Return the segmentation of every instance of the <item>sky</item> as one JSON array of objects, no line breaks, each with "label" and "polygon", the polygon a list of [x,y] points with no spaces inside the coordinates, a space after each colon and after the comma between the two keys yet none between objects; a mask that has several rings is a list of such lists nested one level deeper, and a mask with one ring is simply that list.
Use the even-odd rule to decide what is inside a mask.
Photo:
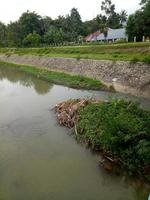
[{"label": "sky", "polygon": [[[101,0],[53,0],[0,0],[0,21],[7,24],[8,22],[18,20],[21,14],[27,10],[36,12],[42,16],[49,16],[53,18],[53,19],[60,15],[64,15],[68,14],[73,7],[77,8],[81,16],[83,21],[92,19],[93,18],[98,14],[100,14],[101,10],[100,11],[101,5]],[[132,13],[139,8],[139,6],[140,0],[112,0],[113,4],[114,2],[116,6],[116,11],[119,12],[122,10],[126,10],[130,15]]]}]

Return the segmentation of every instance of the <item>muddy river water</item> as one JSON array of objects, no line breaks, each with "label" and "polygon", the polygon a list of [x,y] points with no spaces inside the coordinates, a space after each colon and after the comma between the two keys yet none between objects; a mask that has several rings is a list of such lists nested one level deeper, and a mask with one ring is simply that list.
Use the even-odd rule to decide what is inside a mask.
[{"label": "muddy river water", "polygon": [[146,200],[149,192],[149,187],[136,179],[129,177],[123,173],[120,175],[109,173],[98,166],[99,156],[77,143],[73,136],[70,136],[70,132],[67,128],[61,127],[57,124],[55,113],[51,109],[56,104],[60,102],[71,98],[88,97],[98,97],[102,99],[116,98],[121,97],[134,99],[139,101],[144,108],[150,107],[150,101],[146,99],[132,97],[121,94],[114,94],[106,92],[76,90],[62,86],[54,85],[13,69],[8,69],[0,68],[0,200],[111,200]]}]

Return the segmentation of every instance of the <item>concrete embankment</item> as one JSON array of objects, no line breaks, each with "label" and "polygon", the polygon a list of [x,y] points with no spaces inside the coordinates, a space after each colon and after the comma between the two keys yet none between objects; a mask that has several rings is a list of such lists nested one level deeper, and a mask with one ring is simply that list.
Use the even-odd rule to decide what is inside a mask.
[{"label": "concrete embankment", "polygon": [[23,55],[22,56],[16,55],[8,55],[0,54],[0,60],[2,61],[14,63],[19,64],[32,65],[38,67],[45,68],[49,70],[58,71],[67,73],[80,75],[88,77],[95,79],[100,80],[107,85],[114,87],[116,91],[127,93],[139,96],[150,97],[150,65],[142,63],[133,63],[122,61],[105,61],[99,60],[79,59],[81,60],[70,58],[53,58],[41,56]]}]

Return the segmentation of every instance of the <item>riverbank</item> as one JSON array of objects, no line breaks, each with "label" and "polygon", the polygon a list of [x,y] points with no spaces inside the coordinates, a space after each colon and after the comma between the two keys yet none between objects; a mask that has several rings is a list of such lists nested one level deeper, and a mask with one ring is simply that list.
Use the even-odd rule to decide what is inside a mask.
[{"label": "riverbank", "polygon": [[83,59],[102,60],[123,61],[138,62],[150,63],[150,52],[149,48],[150,46],[150,42],[140,42],[136,43],[121,43],[116,44],[112,43],[112,44],[107,43],[97,44],[91,43],[84,45],[80,44],[79,46],[65,46],[53,47],[33,48],[0,48],[0,54],[4,54],[11,55],[16,54],[21,56],[25,55],[40,56],[44,56],[54,58],[68,58]]},{"label": "riverbank", "polygon": [[58,120],[60,124],[66,126],[70,128],[74,128],[74,131],[78,140],[83,141],[94,150],[103,152],[103,154],[107,155],[107,158],[132,172],[144,177],[150,182],[150,128],[149,124],[150,118],[150,112],[140,109],[138,105],[132,102],[127,102],[123,100],[113,100],[109,102],[103,102],[92,100],[80,99],[72,100],[65,102],[56,105],[55,109],[58,114]]},{"label": "riverbank", "polygon": [[11,63],[3,62],[0,61],[0,67],[3,67],[16,68],[17,70],[25,72],[34,76],[50,82],[57,84],[59,84],[74,88],[86,89],[89,90],[89,89],[96,90],[112,90],[112,88],[109,88],[102,83],[98,80],[94,80],[90,78],[77,75],[69,75],[65,73],[61,72],[48,71],[47,69],[43,69],[27,65],[20,65]]},{"label": "riverbank", "polygon": [[0,60],[6,62],[13,63],[21,65],[28,65],[43,69],[46,69],[50,71],[61,72],[68,74],[80,76],[100,81],[103,85],[107,85],[107,86],[115,89],[116,91],[134,95],[137,96],[141,96],[149,98],[150,96],[150,65],[143,63],[137,62],[139,63],[134,63],[122,61],[112,61],[82,59],[64,58],[51,58],[47,56],[20,55],[11,54],[9,55],[4,54],[0,54]]}]

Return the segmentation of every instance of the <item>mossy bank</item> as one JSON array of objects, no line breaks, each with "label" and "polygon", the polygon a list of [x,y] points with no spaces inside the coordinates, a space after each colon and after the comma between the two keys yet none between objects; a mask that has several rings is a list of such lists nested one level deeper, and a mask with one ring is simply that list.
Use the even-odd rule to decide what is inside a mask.
[{"label": "mossy bank", "polygon": [[99,81],[97,80],[93,80],[93,79],[77,75],[69,75],[65,73],[61,72],[49,71],[48,70],[35,67],[27,65],[21,65],[9,63],[4,62],[0,62],[0,68],[4,67],[15,68],[20,71],[21,71],[25,72],[42,79],[56,84],[59,84],[74,88],[86,89],[99,90],[110,90],[112,89],[107,87]]},{"label": "mossy bank", "polygon": [[83,59],[65,58],[51,58],[47,56],[20,55],[16,55],[12,54],[13,55],[0,54],[0,60],[3,61],[17,64],[32,65],[38,68],[39,67],[45,69],[45,68],[50,71],[54,71],[61,72],[73,75],[76,75],[80,77],[87,77],[91,79],[97,80],[101,82],[109,87],[113,87],[116,91],[130,94],[139,96],[150,97],[150,65],[143,63],[132,63],[124,61],[111,61]]}]

